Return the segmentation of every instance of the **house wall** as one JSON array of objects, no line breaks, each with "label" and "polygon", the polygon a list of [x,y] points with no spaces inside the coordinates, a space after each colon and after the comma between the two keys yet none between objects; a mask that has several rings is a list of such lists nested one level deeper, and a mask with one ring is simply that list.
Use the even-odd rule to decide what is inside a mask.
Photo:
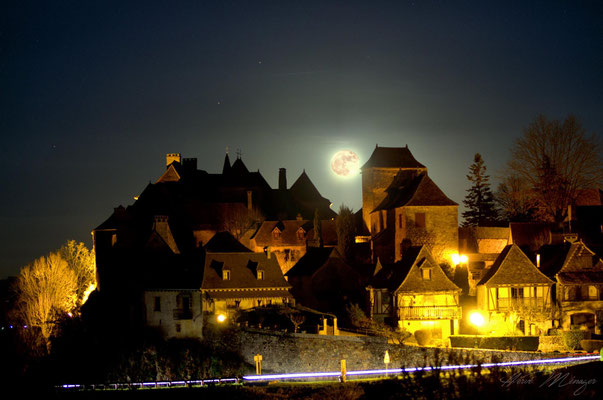
[{"label": "house wall", "polygon": [[[144,298],[146,313],[146,324],[149,326],[159,328],[166,338],[201,338],[203,325],[202,319],[201,298],[199,291],[145,291]],[[191,305],[192,317],[189,319],[177,319],[174,310],[178,310],[177,297],[180,294],[190,294],[191,298]],[[160,310],[155,312],[155,299],[157,296],[160,300]]]},{"label": "house wall", "polygon": [[[416,331],[421,329],[432,331],[432,337],[438,339],[444,339],[448,337],[452,334],[458,334],[459,330],[459,318],[455,318],[453,315],[460,317],[460,309],[457,295],[453,293],[443,293],[441,294],[433,294],[397,295],[397,305],[398,317],[402,307],[433,307],[433,310],[425,309],[425,316],[420,319],[398,319],[398,327],[406,330],[412,334]],[[438,318],[439,315],[437,307],[441,307],[442,316]]]},{"label": "house wall", "polygon": [[275,297],[267,295],[264,297],[258,297],[246,298],[242,296],[237,298],[235,293],[232,298],[222,299],[213,299],[209,296],[205,295],[203,297],[203,308],[204,314],[213,314],[217,315],[222,314],[229,317],[235,315],[238,310],[244,310],[254,308],[254,307],[278,304],[287,304],[288,300],[283,299],[283,297]]},{"label": "house wall", "polygon": [[363,218],[365,223],[372,235],[375,234],[372,227],[371,213],[383,200],[386,196],[385,189],[391,184],[399,169],[393,168],[370,168],[362,171],[362,192]]},{"label": "house wall", "polygon": [[[458,206],[410,206],[397,208],[392,216],[395,222],[395,261],[402,259],[402,248],[401,244],[404,239],[411,239],[412,245],[419,245],[424,244],[428,245],[435,260],[438,264],[446,263],[451,264],[451,258],[453,254],[458,254]],[[425,228],[419,228],[415,227],[417,214],[425,214]]]}]

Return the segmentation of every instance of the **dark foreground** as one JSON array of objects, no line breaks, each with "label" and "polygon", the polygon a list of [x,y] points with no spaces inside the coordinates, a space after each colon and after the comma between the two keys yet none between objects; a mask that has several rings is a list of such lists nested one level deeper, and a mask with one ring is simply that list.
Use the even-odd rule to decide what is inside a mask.
[{"label": "dark foreground", "polygon": [[600,399],[602,394],[603,362],[593,362],[586,364],[546,371],[535,369],[495,369],[491,371],[474,370],[469,373],[442,374],[430,373],[409,375],[385,380],[366,381],[341,383],[314,383],[310,384],[274,383],[252,386],[248,385],[169,389],[104,391],[58,391],[45,398],[72,399],[190,399],[202,400],[217,399],[378,399],[473,399],[488,400],[501,398],[514,399],[545,399],[549,400],[578,398],[583,399]]}]

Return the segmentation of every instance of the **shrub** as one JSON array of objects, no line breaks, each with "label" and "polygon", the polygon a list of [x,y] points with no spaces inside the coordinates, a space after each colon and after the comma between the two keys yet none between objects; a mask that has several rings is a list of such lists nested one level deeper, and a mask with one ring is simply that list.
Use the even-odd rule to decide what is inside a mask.
[{"label": "shrub", "polygon": [[484,349],[512,350],[525,351],[537,351],[539,344],[539,337],[535,336],[502,336],[498,337],[480,336],[469,336],[458,335],[450,337],[451,347],[479,348]]},{"label": "shrub", "polygon": [[585,339],[580,341],[580,344],[583,349],[588,353],[592,353],[596,351],[600,351],[603,347],[603,340],[591,340]]},{"label": "shrub", "polygon": [[420,346],[425,346],[431,344],[431,331],[427,330],[416,330],[414,334],[417,341]]},{"label": "shrub", "polygon": [[570,330],[563,332],[564,342],[567,350],[571,351],[576,350],[581,348],[580,344],[581,340],[590,339],[590,332],[582,330]]}]

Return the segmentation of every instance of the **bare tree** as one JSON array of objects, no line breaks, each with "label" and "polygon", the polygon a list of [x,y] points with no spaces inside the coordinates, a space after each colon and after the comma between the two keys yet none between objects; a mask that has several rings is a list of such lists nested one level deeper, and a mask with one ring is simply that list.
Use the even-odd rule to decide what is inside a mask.
[{"label": "bare tree", "polygon": [[516,222],[531,221],[536,204],[531,193],[531,189],[525,180],[516,175],[511,175],[503,178],[503,182],[499,184],[495,197],[504,219],[508,221]]},{"label": "bare tree", "polygon": [[17,288],[18,294],[16,308],[16,315],[20,322],[30,330],[38,330],[48,351],[50,344],[50,337],[55,333],[58,320],[74,309],[77,301],[77,277],[75,272],[69,268],[68,263],[57,253],[51,253],[47,256],[36,259],[32,264],[25,267],[21,270],[17,280]]},{"label": "bare tree", "polygon": [[511,159],[508,163],[509,176],[518,176],[530,189],[530,196],[536,206],[537,218],[544,221],[561,223],[567,215],[567,206],[575,202],[579,189],[599,187],[603,179],[603,167],[601,141],[594,133],[589,136],[576,118],[570,114],[564,121],[550,120],[541,115],[524,130],[523,136],[517,139],[512,150]]},{"label": "bare tree", "polygon": [[262,222],[265,218],[261,211],[257,208],[249,209],[242,207],[233,206],[221,209],[220,216],[221,225],[221,230],[230,232],[235,238],[240,239],[247,230],[255,223]]},{"label": "bare tree", "polygon": [[96,268],[94,250],[90,251],[82,242],[77,242],[73,240],[69,240],[59,249],[59,253],[66,262],[71,270],[75,273],[76,277],[77,291],[76,289],[78,307],[85,303],[89,295],[96,287]]}]

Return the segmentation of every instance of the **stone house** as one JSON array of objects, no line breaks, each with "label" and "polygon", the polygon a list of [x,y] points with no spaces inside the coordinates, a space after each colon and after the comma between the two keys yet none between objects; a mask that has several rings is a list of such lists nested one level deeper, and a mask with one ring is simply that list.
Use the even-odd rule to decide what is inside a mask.
[{"label": "stone house", "polygon": [[537,334],[553,326],[551,313],[552,303],[551,290],[554,282],[539,270],[519,247],[514,244],[505,247],[491,267],[477,285],[477,307],[484,316],[489,332],[497,334],[507,334],[518,330],[525,334]]},{"label": "stone house", "polygon": [[404,249],[401,260],[393,264],[382,264],[379,260],[374,275],[367,287],[370,318],[389,322],[412,333],[420,329],[431,330],[434,338],[445,338],[458,332],[462,313],[459,301],[461,289],[450,280],[425,246],[412,246]]},{"label": "stone house", "polygon": [[279,265],[275,257],[270,257],[263,253],[235,252],[222,253],[206,252],[201,288],[202,306],[203,313],[207,316],[222,314],[227,317],[234,317],[238,310],[243,310],[255,307],[277,304],[293,304],[294,300],[289,291],[291,287],[284,278]]},{"label": "stone house", "polygon": [[[178,331],[173,315],[189,316],[189,312],[172,314],[169,318],[161,314],[187,304],[187,296],[180,296],[180,291],[200,290],[204,262],[205,246],[217,232],[228,231],[240,238],[254,221],[268,219],[294,220],[299,216],[308,220],[312,219],[316,209],[326,220],[337,216],[330,208],[330,200],[323,198],[304,171],[291,188],[287,188],[285,170],[281,168],[278,189],[271,188],[259,172],[250,172],[239,156],[232,165],[227,153],[221,173],[209,173],[197,168],[197,159],[183,158],[179,152],[166,155],[166,170],[156,182],[148,184],[132,205],[115,208],[113,214],[92,231],[98,276],[97,281],[103,304],[121,324],[138,324],[146,322],[165,327],[169,320],[173,327],[166,330],[173,333]],[[195,285],[181,286],[178,278],[174,284],[165,284],[172,276],[179,278],[194,270],[199,275]],[[193,293],[189,304],[194,316],[197,311],[197,295]],[[185,322],[179,322],[181,332],[189,331]],[[161,264],[162,257],[171,257],[172,261]],[[289,287],[285,282],[281,287]]]},{"label": "stone house", "polygon": [[559,308],[560,325],[565,331],[573,328],[586,329],[594,333],[600,334],[603,326],[603,263],[600,257],[587,247],[582,240],[574,243],[567,243],[562,246],[558,246],[557,252],[545,251],[548,249],[542,249],[543,272],[556,281],[555,290],[557,304]]},{"label": "stone house", "polygon": [[401,148],[376,147],[368,161],[362,166],[363,218],[372,237],[374,261],[378,258],[385,263],[392,263],[401,259],[401,252],[406,240],[413,245],[427,245],[437,262],[450,264],[453,255],[458,253],[458,204],[448,198],[427,174],[427,168],[415,160],[407,147]]},{"label": "stone house", "polygon": [[[313,224],[313,220],[304,220],[300,218],[295,220],[271,221],[263,221],[256,233],[250,238],[250,248],[255,252],[269,252],[277,258],[283,273],[284,274],[292,268],[306,252],[308,245],[314,245],[317,240]],[[335,220],[321,220],[322,242],[325,247],[333,247],[337,245],[337,237]]]}]

